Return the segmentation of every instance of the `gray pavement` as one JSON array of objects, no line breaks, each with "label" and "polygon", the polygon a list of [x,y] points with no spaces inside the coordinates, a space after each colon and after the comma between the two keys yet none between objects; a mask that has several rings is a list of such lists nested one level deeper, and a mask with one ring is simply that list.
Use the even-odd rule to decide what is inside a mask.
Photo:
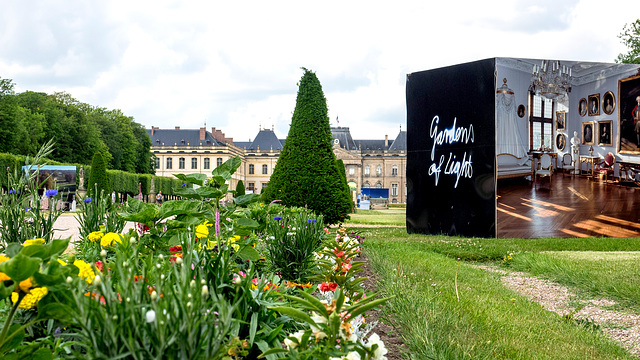
[{"label": "gray pavement", "polygon": [[[73,243],[80,240],[79,232],[78,230],[79,224],[77,220],[77,214],[73,212],[63,212],[54,224],[54,239],[65,239],[71,236],[71,243]],[[126,233],[129,229],[135,227],[135,223],[127,222],[125,226],[124,232]]]}]

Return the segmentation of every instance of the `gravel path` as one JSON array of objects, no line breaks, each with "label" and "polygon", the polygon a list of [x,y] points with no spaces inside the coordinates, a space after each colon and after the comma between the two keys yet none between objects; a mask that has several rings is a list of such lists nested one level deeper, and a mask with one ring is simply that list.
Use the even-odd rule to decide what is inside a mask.
[{"label": "gravel path", "polygon": [[[61,214],[57,220],[54,225],[54,238],[58,239],[71,237],[71,245],[75,242],[80,240],[78,228],[79,226],[75,213],[67,212]],[[123,232],[126,233],[129,229],[134,227],[135,223],[127,222]]]},{"label": "gravel path", "polygon": [[[555,312],[562,316],[569,316],[574,320],[590,322],[599,326],[603,333],[620,344],[635,356],[640,356],[640,315],[630,313],[610,310],[617,303],[607,299],[579,299],[569,288],[548,280],[537,278],[521,272],[508,272],[491,266],[477,266],[483,269],[500,274],[503,285],[534,301],[547,310]],[[576,303],[580,304],[577,308]]]}]

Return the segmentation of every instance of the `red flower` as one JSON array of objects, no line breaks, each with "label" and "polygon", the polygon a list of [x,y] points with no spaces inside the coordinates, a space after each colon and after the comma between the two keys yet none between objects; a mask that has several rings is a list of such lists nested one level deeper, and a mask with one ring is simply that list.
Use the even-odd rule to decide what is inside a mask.
[{"label": "red flower", "polygon": [[173,253],[178,252],[182,252],[182,248],[181,245],[177,245],[179,246],[174,246],[170,247],[170,252]]},{"label": "red flower", "polygon": [[103,262],[100,260],[95,262],[95,266],[101,273],[103,270]]},{"label": "red flower", "polygon": [[333,282],[329,283],[330,282],[324,282],[318,285],[319,290],[323,292],[330,291],[335,291],[337,288],[338,284]]},{"label": "red flower", "polygon": [[344,256],[344,251],[335,252],[337,251],[335,250],[333,250],[333,251],[336,256],[336,257],[340,258]]}]

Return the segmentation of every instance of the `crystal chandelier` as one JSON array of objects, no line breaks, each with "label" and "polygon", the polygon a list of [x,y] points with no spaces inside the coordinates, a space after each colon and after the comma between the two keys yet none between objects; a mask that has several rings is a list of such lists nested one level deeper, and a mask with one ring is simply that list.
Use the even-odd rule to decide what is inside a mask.
[{"label": "crystal chandelier", "polygon": [[572,71],[570,67],[563,65],[561,65],[559,61],[542,60],[541,65],[533,65],[531,91],[548,99],[555,100],[562,98],[571,90],[570,83],[572,79]]}]

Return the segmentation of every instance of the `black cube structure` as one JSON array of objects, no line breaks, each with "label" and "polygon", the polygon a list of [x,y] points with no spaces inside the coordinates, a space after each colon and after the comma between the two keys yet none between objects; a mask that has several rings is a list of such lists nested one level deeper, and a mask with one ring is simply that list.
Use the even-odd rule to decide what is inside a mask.
[{"label": "black cube structure", "polygon": [[490,237],[496,237],[495,140],[495,59],[489,59],[480,61],[409,74],[406,83],[407,119],[407,185],[408,189],[407,210],[407,232],[412,233],[439,234]]}]

